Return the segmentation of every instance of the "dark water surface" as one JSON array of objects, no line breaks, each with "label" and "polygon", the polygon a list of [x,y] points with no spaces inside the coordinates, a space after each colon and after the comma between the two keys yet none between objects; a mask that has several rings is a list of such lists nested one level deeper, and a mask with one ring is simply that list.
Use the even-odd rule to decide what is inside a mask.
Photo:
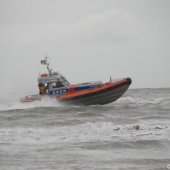
[{"label": "dark water surface", "polygon": [[63,106],[54,100],[44,99],[40,102],[21,104],[19,102],[0,104],[0,170],[78,170],[123,170],[127,169],[132,170],[163,170],[168,169],[168,164],[170,164],[170,89],[142,89],[138,90],[130,90],[120,99],[112,104],[101,106]]}]

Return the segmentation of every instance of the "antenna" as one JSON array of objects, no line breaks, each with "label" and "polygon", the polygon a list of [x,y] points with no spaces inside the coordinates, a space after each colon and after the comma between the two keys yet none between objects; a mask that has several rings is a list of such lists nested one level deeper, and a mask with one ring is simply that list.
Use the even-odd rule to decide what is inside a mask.
[{"label": "antenna", "polygon": [[112,77],[110,75],[110,82],[112,82]]}]

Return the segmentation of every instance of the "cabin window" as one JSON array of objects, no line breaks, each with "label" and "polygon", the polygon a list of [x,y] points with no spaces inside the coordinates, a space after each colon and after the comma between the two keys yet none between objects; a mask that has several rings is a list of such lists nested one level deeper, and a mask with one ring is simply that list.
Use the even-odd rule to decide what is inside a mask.
[{"label": "cabin window", "polygon": [[61,83],[63,82],[58,81],[60,82],[52,83],[52,87],[55,88],[60,88],[65,86]]}]

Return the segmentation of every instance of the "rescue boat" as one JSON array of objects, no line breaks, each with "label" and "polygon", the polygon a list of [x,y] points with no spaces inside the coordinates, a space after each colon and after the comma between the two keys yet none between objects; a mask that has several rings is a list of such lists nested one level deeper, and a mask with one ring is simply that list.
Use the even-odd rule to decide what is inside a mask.
[{"label": "rescue boat", "polygon": [[127,90],[132,82],[130,78],[124,78],[117,80],[112,80],[111,77],[109,82],[103,83],[100,81],[83,83],[74,85],[70,84],[64,76],[58,72],[53,72],[51,68],[49,67],[49,63],[46,56],[45,60],[41,60],[41,64],[46,65],[47,67],[48,73],[41,74],[38,78],[38,80],[39,94],[31,95],[21,98],[21,102],[31,102],[39,100],[41,100],[43,96],[47,96],[52,98],[56,98],[59,102],[66,104],[77,105],[102,105],[110,103],[115,101],[121,97]]}]

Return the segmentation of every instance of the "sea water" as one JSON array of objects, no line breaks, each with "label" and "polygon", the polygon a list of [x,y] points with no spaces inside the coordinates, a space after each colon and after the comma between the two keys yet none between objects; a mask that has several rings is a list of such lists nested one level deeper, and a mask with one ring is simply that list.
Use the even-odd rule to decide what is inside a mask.
[{"label": "sea water", "polygon": [[99,106],[65,106],[59,103],[54,99],[45,98],[41,101],[31,103],[9,102],[0,102],[0,170],[89,170],[152,170],[161,170],[170,169],[170,89],[166,89],[138,89],[130,90],[116,102],[107,105]]}]

